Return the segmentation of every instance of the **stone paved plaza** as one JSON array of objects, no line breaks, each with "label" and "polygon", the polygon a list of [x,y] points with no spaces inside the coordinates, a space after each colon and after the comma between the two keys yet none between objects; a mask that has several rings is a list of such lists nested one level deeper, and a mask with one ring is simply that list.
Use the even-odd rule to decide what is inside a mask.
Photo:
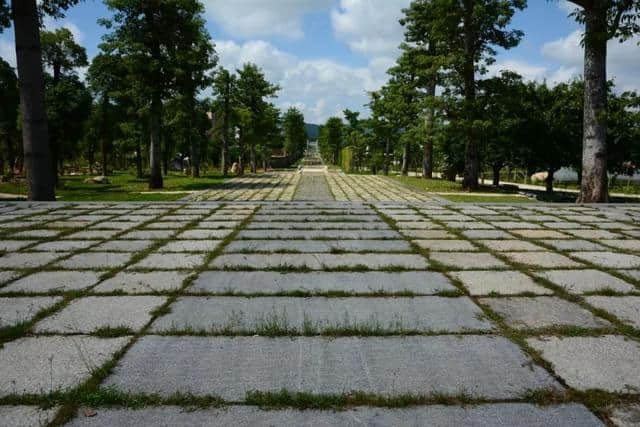
[{"label": "stone paved plaza", "polygon": [[[371,177],[328,175],[327,184],[333,197],[367,201],[274,201],[314,193],[290,185],[309,176],[293,174],[254,185],[239,179],[230,180],[232,188],[204,194],[209,201],[162,203],[7,203],[0,204],[0,426],[67,424],[81,426],[229,425],[558,426],[639,425],[640,405],[640,206],[515,205],[444,204]],[[390,202],[370,201],[396,195],[403,195]]]}]

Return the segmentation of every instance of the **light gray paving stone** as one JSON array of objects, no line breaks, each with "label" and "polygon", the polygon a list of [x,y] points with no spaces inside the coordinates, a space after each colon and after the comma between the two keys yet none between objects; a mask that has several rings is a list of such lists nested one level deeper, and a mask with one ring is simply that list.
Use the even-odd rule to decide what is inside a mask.
[{"label": "light gray paving stone", "polygon": [[430,259],[453,269],[498,269],[508,267],[505,263],[494,256],[490,254],[486,253],[448,252],[430,252],[429,257]]},{"label": "light gray paving stone", "polygon": [[526,339],[529,345],[542,353],[542,357],[553,364],[554,370],[568,385],[578,390],[600,389],[611,392],[626,393],[636,393],[640,386],[640,376],[637,368],[640,364],[640,343],[620,336],[608,335],[599,337],[566,337],[562,338],[550,336]]},{"label": "light gray paving stone", "polygon": [[572,260],[565,256],[554,252],[542,251],[540,252],[504,252],[503,255],[510,259],[512,262],[526,265],[532,268],[555,268],[564,267],[573,268],[582,266],[582,264]]},{"label": "light gray paving stone", "polygon": [[606,250],[605,247],[596,243],[584,240],[576,239],[564,239],[562,240],[541,240],[540,243],[546,244],[553,247],[554,249],[562,251],[591,251]]},{"label": "light gray paving stone", "polygon": [[1,289],[0,292],[19,292],[46,293],[54,291],[59,292],[84,289],[91,286],[95,285],[99,280],[101,273],[92,271],[41,271],[21,278]]},{"label": "light gray paving stone", "polygon": [[121,292],[129,294],[133,294],[163,292],[168,292],[180,289],[184,281],[190,274],[186,272],[170,271],[140,272],[121,272],[101,283],[93,289],[93,293],[100,293]]},{"label": "light gray paving stone", "polygon": [[111,238],[121,232],[118,230],[88,230],[84,231],[80,231],[64,237],[66,239],[83,239],[98,240],[107,239]]},{"label": "light gray paving stone", "polygon": [[640,240],[624,239],[611,239],[609,240],[599,240],[599,242],[603,244],[620,250],[629,251],[633,251],[635,252],[640,251]]},{"label": "light gray paving stone", "polygon": [[518,221],[492,221],[491,224],[499,228],[509,230],[523,230],[530,231],[537,230],[542,228],[540,225],[528,222]]},{"label": "light gray paving stone", "polygon": [[268,297],[254,298],[232,297],[181,297],[171,306],[171,313],[156,320],[152,326],[154,332],[191,330],[212,332],[233,331],[259,331],[274,325],[303,333],[309,331],[321,333],[330,329],[347,329],[360,330],[440,332],[485,331],[494,329],[490,322],[480,319],[482,311],[467,297],[453,298],[432,296],[428,297],[396,298],[325,298],[321,297],[301,298]]},{"label": "light gray paving stone", "polygon": [[522,229],[524,230],[512,230],[512,233],[518,236],[531,239],[559,239],[568,238],[572,237],[558,231],[552,230],[538,229],[534,229],[528,230]]},{"label": "light gray paving stone", "polygon": [[216,268],[240,268],[265,269],[308,268],[314,270],[321,270],[330,268],[353,267],[362,266],[371,269],[381,269],[395,267],[406,269],[425,269],[429,267],[428,263],[422,256],[410,254],[332,254],[320,253],[318,254],[237,254],[223,255],[216,258],[211,262],[210,266]]},{"label": "light gray paving stone", "polygon": [[452,239],[448,240],[413,240],[413,243],[424,249],[432,251],[476,251],[479,249],[468,241],[464,240],[457,240]]},{"label": "light gray paving stone", "polygon": [[640,270],[621,270],[618,272],[630,278],[640,281]]},{"label": "light gray paving stone", "polygon": [[424,230],[435,229],[441,229],[442,227],[430,221],[424,220],[423,221],[405,222],[396,222],[396,227],[403,230],[410,229]]},{"label": "light gray paving stone", "polygon": [[411,250],[411,246],[404,240],[352,240],[330,241],[288,240],[236,240],[225,247],[225,252],[241,252],[245,251],[256,252],[271,252],[294,251],[305,253],[316,253],[337,251],[354,252],[405,252]]},{"label": "light gray paving stone", "polygon": [[20,275],[20,273],[13,271],[0,271],[0,285],[2,285],[14,279]]},{"label": "light gray paving stone", "polygon": [[293,392],[303,391],[324,394],[338,394],[353,390],[388,395],[441,393],[454,395],[463,391],[472,395],[498,399],[518,397],[527,390],[560,388],[559,384],[543,369],[532,363],[515,344],[502,337],[465,335],[459,336],[335,338],[305,337],[294,338],[228,337],[176,337],[146,336],[137,341],[122,359],[103,385],[132,393],[157,393],[165,397],[174,393],[214,394],[229,400],[243,400],[247,391],[277,391],[284,388]]},{"label": "light gray paving stone", "polygon": [[137,226],[141,224],[141,222],[136,222],[114,221],[105,222],[96,224],[87,228],[93,230],[116,230],[120,232],[128,230]]},{"label": "light gray paving stone", "polygon": [[553,270],[541,271],[534,273],[573,293],[582,293],[595,292],[605,290],[612,290],[618,292],[631,292],[635,290],[634,286],[618,278],[604,272],[597,270],[588,269],[584,270]]},{"label": "light gray paving stone", "polygon": [[156,243],[152,240],[111,240],[100,244],[90,250],[95,251],[103,251],[108,252],[112,251],[119,252],[137,252],[145,250],[152,246],[152,245]]},{"label": "light gray paving stone", "polygon": [[623,321],[630,324],[640,330],[640,297],[636,296],[626,296],[622,297],[612,296],[590,296],[585,298],[588,303],[596,307],[604,310],[614,315]]},{"label": "light gray paving stone", "polygon": [[456,289],[442,273],[418,271],[398,272],[320,272],[298,273],[258,272],[227,272],[209,271],[200,274],[188,291],[196,293],[239,293],[250,294],[261,293],[265,294],[284,293],[298,291],[313,293],[334,292],[339,291],[359,294],[412,292],[418,295],[427,295],[445,291],[452,291]]},{"label": "light gray paving stone", "polygon": [[408,237],[416,239],[455,239],[456,237],[455,235],[447,231],[443,230],[401,230],[402,234]]},{"label": "light gray paving stone", "polygon": [[464,237],[471,239],[516,239],[513,235],[501,230],[466,230],[461,232]]},{"label": "light gray paving stone", "polygon": [[147,230],[175,230],[186,227],[190,223],[185,221],[173,221],[171,222],[155,222],[147,225],[142,229]]},{"label": "light gray paving stone", "polygon": [[568,233],[580,238],[592,240],[607,239],[612,239],[623,238],[624,236],[620,234],[604,230],[564,230]]},{"label": "light gray paving stone", "polygon": [[160,252],[210,252],[216,249],[216,248],[221,242],[221,240],[177,240],[169,242],[157,250]]},{"label": "light gray paving stone", "polygon": [[100,252],[90,252],[86,253],[81,253],[74,255],[69,258],[54,264],[58,267],[69,269],[109,268],[122,267],[131,259],[133,253]]},{"label": "light gray paving stone", "polygon": [[229,235],[233,232],[233,230],[227,229],[213,230],[215,229],[191,229],[183,232],[179,234],[176,238],[179,239],[193,240],[206,239],[208,240],[213,239],[223,239]]},{"label": "light gray paving stone", "polygon": [[638,427],[640,424],[640,404],[630,404],[626,405],[622,405],[612,408],[611,413],[609,417],[616,427]]},{"label": "light gray paving stone", "polygon": [[12,233],[11,234],[12,237],[21,238],[45,238],[54,237],[61,233],[61,230],[47,230],[34,229]]},{"label": "light gray paving stone", "polygon": [[30,249],[36,251],[58,252],[63,251],[74,251],[87,248],[97,243],[95,241],[87,240],[61,240],[57,241],[54,241],[42,243]]},{"label": "light gray paving stone", "polygon": [[78,385],[89,378],[95,370],[112,358],[114,354],[122,348],[130,338],[124,337],[107,339],[85,336],[46,336],[23,338],[5,343],[0,352],[0,395],[23,394],[41,394],[59,390],[67,390]]},{"label": "light gray paving stone", "polygon": [[31,427],[48,425],[54,418],[59,408],[55,407],[44,409],[34,406],[0,406],[0,418],[4,427]]},{"label": "light gray paving stone", "polygon": [[197,224],[197,228],[210,229],[221,229],[230,228],[232,229],[240,225],[241,221],[202,221]]},{"label": "light gray paving stone", "polygon": [[394,230],[243,230],[238,233],[238,239],[351,239],[355,240],[362,239],[400,239],[402,236]]},{"label": "light gray paving stone", "polygon": [[635,255],[611,252],[572,252],[570,255],[585,261],[592,263],[601,267],[619,269],[636,268],[640,268],[640,256]]},{"label": "light gray paving stone", "polygon": [[487,295],[491,294],[510,295],[525,293],[530,293],[538,295],[552,294],[552,291],[537,284],[528,276],[522,273],[515,271],[464,271],[450,273],[453,278],[460,280],[469,291],[471,295]]},{"label": "light gray paving stone", "polygon": [[4,298],[0,297],[0,328],[20,324],[18,323],[26,322],[33,318],[37,313],[52,306],[63,299],[60,297],[30,297]]},{"label": "light gray paving stone", "polygon": [[206,256],[205,254],[188,253],[152,253],[141,261],[128,268],[139,269],[143,268],[148,269],[191,269],[200,266],[205,262]]},{"label": "light gray paving stone", "polygon": [[584,328],[604,328],[613,326],[607,321],[596,317],[589,311],[577,305],[556,297],[537,296],[533,297],[489,298],[482,298],[481,302],[490,306],[492,310],[504,317],[506,322],[512,327],[522,329],[537,329],[558,326],[576,326]]},{"label": "light gray paving stone", "polygon": [[0,256],[0,268],[25,269],[39,267],[43,266],[57,259],[68,255],[68,252],[32,252],[28,253],[11,253]]},{"label": "light gray paving stone", "polygon": [[389,225],[384,222],[381,221],[377,222],[296,222],[288,222],[284,223],[276,222],[253,222],[247,225],[246,229],[268,229],[299,230],[366,230],[389,229]]},{"label": "light gray paving stone", "polygon": [[91,333],[102,328],[112,328],[125,327],[136,333],[152,318],[150,312],[165,302],[167,298],[156,296],[124,296],[108,297],[86,297],[74,300],[61,311],[40,321],[34,328],[37,333],[47,332],[62,333]]},{"label": "light gray paving stone", "polygon": [[436,405],[395,409],[361,407],[342,411],[295,410],[291,409],[279,410],[264,410],[250,406],[234,406],[218,409],[196,410],[170,406],[156,407],[135,410],[105,408],[100,410],[97,416],[90,418],[79,416],[72,420],[69,427],[101,427],[124,426],[154,427],[160,425],[183,425],[204,427],[231,426],[243,427],[256,426],[264,427],[271,426],[295,427],[300,426],[345,427],[380,426],[414,427],[421,426],[439,427],[462,426],[488,427],[598,427],[604,424],[582,405],[572,404],[557,406],[539,406],[515,403],[470,406],[452,406]]},{"label": "light gray paving stone", "polygon": [[175,230],[135,230],[126,233],[118,237],[120,239],[145,240],[161,240],[169,238],[175,234]]},{"label": "light gray paving stone", "polygon": [[486,223],[471,221],[448,221],[444,224],[449,228],[465,230],[487,230],[496,228],[493,225]]},{"label": "light gray paving stone", "polygon": [[2,240],[0,243],[0,251],[11,252],[17,251],[21,249],[36,243],[39,242],[36,240]]},{"label": "light gray paving stone", "polygon": [[537,251],[544,250],[544,248],[533,244],[526,241],[518,240],[478,240],[478,244],[479,243],[487,247],[491,250],[500,252],[511,251]]}]

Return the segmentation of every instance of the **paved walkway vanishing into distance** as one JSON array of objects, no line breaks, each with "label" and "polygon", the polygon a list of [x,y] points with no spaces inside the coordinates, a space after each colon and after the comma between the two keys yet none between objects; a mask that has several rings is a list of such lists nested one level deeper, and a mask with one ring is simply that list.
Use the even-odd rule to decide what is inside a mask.
[{"label": "paved walkway vanishing into distance", "polygon": [[375,177],[303,173],[232,179],[224,189],[201,193],[197,200],[168,203],[0,203],[0,423],[4,426],[59,424],[79,426],[233,425],[558,426],[638,425],[640,408],[640,205],[448,204]]}]

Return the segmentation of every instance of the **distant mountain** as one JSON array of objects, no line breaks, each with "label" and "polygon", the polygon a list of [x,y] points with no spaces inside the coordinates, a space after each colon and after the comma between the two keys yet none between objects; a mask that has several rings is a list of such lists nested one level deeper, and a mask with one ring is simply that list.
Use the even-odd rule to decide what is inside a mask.
[{"label": "distant mountain", "polygon": [[305,123],[305,126],[306,130],[309,140],[317,140],[319,135],[319,130],[320,126],[315,124],[313,124]]}]

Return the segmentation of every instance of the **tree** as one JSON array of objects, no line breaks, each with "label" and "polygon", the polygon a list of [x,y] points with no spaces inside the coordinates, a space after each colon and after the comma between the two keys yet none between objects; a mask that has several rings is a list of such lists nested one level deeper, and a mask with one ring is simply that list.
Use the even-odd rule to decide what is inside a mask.
[{"label": "tree", "polygon": [[304,116],[297,108],[291,106],[284,115],[283,120],[284,146],[285,153],[295,161],[302,157],[306,146],[307,138],[307,134],[305,125]]},{"label": "tree", "polygon": [[0,104],[0,175],[4,174],[4,161],[6,160],[9,167],[10,176],[13,172],[15,156],[14,143],[14,138],[17,132],[17,125],[20,96],[18,85],[18,80],[14,70],[9,64],[0,58],[0,98],[2,101]]},{"label": "tree", "polygon": [[101,163],[102,175],[108,175],[108,157],[109,149],[112,144],[113,135],[111,131],[112,127],[109,119],[112,108],[112,100],[119,96],[120,92],[124,91],[123,85],[127,75],[127,70],[122,58],[116,55],[110,55],[106,53],[102,53],[95,56],[88,70],[87,78],[92,92],[100,99],[95,111],[99,114],[99,133],[98,137],[101,142]]},{"label": "tree", "polygon": [[267,81],[261,69],[252,63],[246,63],[242,69],[238,70],[237,95],[238,103],[242,106],[253,116],[244,129],[246,140],[249,145],[249,149],[251,169],[252,173],[256,173],[257,169],[256,147],[257,141],[261,134],[260,129],[264,124],[268,104],[265,98],[271,98],[275,97],[277,92],[280,88]]},{"label": "tree", "polygon": [[464,98],[462,114],[458,123],[465,128],[465,167],[463,188],[470,190],[477,190],[480,165],[478,132],[476,128],[476,73],[485,71],[485,65],[494,62],[495,46],[506,49],[516,46],[524,33],[520,31],[507,29],[516,10],[526,7],[526,0],[414,0],[415,13],[406,17],[405,21],[420,28],[421,38],[416,35],[413,39],[435,47],[434,63],[442,66],[446,83],[456,88],[458,94]]},{"label": "tree", "polygon": [[196,0],[150,0],[143,2],[136,0],[105,0],[106,5],[113,13],[112,19],[104,19],[100,21],[111,32],[103,36],[102,48],[105,52],[122,56],[127,64],[129,80],[136,92],[137,97],[144,101],[148,110],[150,175],[149,188],[163,188],[161,146],[163,101],[177,85],[176,80],[182,72],[179,58],[184,57],[185,53],[179,53],[181,28],[191,28],[202,13],[202,4]]},{"label": "tree", "polygon": [[329,161],[334,165],[338,165],[340,151],[343,144],[343,121],[338,117],[330,117],[323,127],[319,140],[320,148],[324,156],[329,156]]},{"label": "tree", "polygon": [[623,41],[640,31],[640,3],[636,0],[568,0],[581,8],[572,14],[581,23],[585,25],[584,46],[584,106],[581,192],[577,202],[586,203],[608,202],[607,151],[607,76],[606,68],[607,52],[607,42],[615,37]]},{"label": "tree", "polygon": [[227,175],[229,167],[229,148],[231,125],[232,124],[236,98],[237,80],[236,76],[225,69],[221,67],[216,73],[213,82],[213,92],[216,97],[214,104],[214,111],[217,117],[221,117],[220,127],[222,136],[221,161],[221,169],[224,177]]},{"label": "tree", "polygon": [[[50,96],[62,96],[69,95],[74,89],[70,80],[76,75],[75,70],[79,67],[88,66],[86,50],[75,42],[73,35],[69,29],[61,28],[54,31],[43,31],[40,36],[41,42],[43,63],[52,69],[52,77],[45,80],[47,93],[47,100],[48,106],[54,104],[60,107],[54,115],[48,110],[49,134],[49,140],[52,162],[52,175],[54,183],[58,183],[58,161],[63,158],[60,153],[61,149],[60,132],[65,130],[70,123],[67,116],[57,113],[64,112],[70,112],[74,108],[70,106],[71,99],[58,99],[52,100]],[[63,79],[69,80],[62,89],[58,87]]]},{"label": "tree", "polygon": [[54,184],[52,178],[51,152],[50,152],[45,99],[45,90],[42,66],[40,38],[40,15],[45,14],[58,18],[63,16],[64,11],[79,2],[79,0],[45,0],[41,2],[39,11],[36,0],[12,0],[10,9],[7,0],[0,0],[0,31],[8,26],[13,18],[21,104],[24,159],[27,175],[28,200],[55,200]]},{"label": "tree", "polygon": [[177,35],[177,45],[175,61],[176,75],[176,90],[180,98],[184,114],[185,121],[182,128],[187,145],[191,155],[191,175],[196,178],[200,177],[200,156],[198,140],[198,135],[194,134],[194,121],[197,101],[196,97],[200,91],[211,83],[211,77],[208,73],[216,66],[217,58],[209,35],[205,28],[205,22],[201,15],[204,11],[203,6],[198,2],[199,10],[191,13],[180,26]]}]

